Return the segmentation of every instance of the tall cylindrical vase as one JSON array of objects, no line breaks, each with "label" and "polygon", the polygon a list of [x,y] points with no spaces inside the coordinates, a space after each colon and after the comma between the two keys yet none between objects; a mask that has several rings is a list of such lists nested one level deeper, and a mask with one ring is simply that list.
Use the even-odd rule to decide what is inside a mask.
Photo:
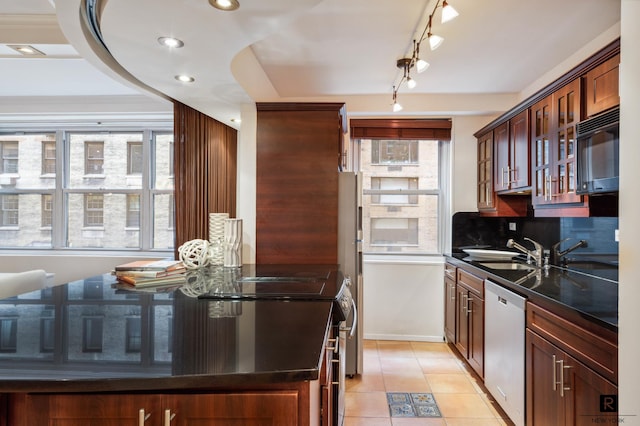
[{"label": "tall cylindrical vase", "polygon": [[209,224],[210,264],[215,265],[222,265],[224,261],[224,221],[229,218],[229,213],[209,213]]},{"label": "tall cylindrical vase", "polygon": [[242,265],[242,219],[226,219],[224,222],[224,267],[238,267]]}]

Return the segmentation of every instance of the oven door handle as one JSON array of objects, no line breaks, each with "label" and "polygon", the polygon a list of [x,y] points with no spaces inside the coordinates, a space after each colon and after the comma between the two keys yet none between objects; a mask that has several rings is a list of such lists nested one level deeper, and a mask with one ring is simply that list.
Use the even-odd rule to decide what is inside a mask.
[{"label": "oven door handle", "polygon": [[354,299],[351,299],[351,301],[353,317],[352,323],[350,327],[343,327],[342,326],[341,331],[349,331],[349,338],[353,337],[355,333],[358,321],[358,316],[356,303]]}]

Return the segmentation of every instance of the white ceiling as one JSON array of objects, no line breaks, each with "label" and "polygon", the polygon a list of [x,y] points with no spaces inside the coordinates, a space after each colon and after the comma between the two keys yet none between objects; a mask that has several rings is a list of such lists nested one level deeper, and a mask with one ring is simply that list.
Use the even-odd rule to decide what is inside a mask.
[{"label": "white ceiling", "polygon": [[[239,114],[241,105],[252,101],[364,99],[378,95],[390,105],[392,89],[402,75],[395,65],[397,58],[411,54],[412,40],[421,34],[437,0],[405,0],[393,2],[377,0],[240,0],[241,8],[233,12],[221,12],[211,7],[206,0],[105,0],[100,22],[104,41],[112,58],[105,57],[83,33],[79,17],[80,0],[54,0],[0,0],[0,97],[41,96],[128,95],[154,91],[180,101],[227,123]],[[427,71],[414,77],[419,85],[411,92],[422,96],[468,94],[517,94],[530,87],[542,76],[600,36],[618,25],[620,18],[620,0],[449,0],[461,15],[447,24],[440,24],[440,8],[435,12],[432,32],[445,37],[445,43],[432,53],[424,44],[420,54],[432,64]],[[51,56],[43,58],[23,59],[4,45],[13,43],[31,44]],[[176,36],[186,44],[182,49],[165,49],[156,41],[159,36]],[[184,72],[195,77],[194,84],[178,83],[173,76]],[[400,87],[399,96],[408,95],[408,88]]]}]

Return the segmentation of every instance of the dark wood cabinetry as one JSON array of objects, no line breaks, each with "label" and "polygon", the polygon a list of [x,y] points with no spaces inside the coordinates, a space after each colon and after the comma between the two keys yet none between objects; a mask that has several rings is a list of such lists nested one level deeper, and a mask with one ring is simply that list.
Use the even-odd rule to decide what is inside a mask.
[{"label": "dark wood cabinetry", "polygon": [[617,346],[609,340],[612,336],[610,332],[593,333],[597,330],[587,330],[531,303],[527,303],[526,359],[527,407],[527,425],[583,425],[608,422],[618,417],[613,405],[608,405],[608,398],[616,396]]},{"label": "dark wood cabinetry", "polygon": [[494,129],[494,149],[495,155],[494,178],[494,190],[498,192],[503,191],[521,190],[528,189],[530,180],[529,141],[528,110],[524,110],[508,121],[500,125]]},{"label": "dark wood cabinetry", "polygon": [[586,116],[585,118],[593,116],[599,113],[616,106],[620,104],[619,87],[619,71],[620,55],[618,54],[586,73],[584,80],[584,92]]},{"label": "dark wood cabinetry", "polygon": [[134,395],[96,394],[75,395],[69,394],[32,394],[24,397],[25,412],[18,418],[11,419],[11,424],[18,426],[53,424],[60,426],[74,426],[90,424],[94,426],[124,426],[128,425],[169,426],[185,426],[204,421],[209,425],[250,424],[273,424],[299,426],[298,400],[299,396],[295,390],[265,393],[203,394]]},{"label": "dark wood cabinetry", "polygon": [[446,262],[444,272],[444,309],[445,311],[444,326],[445,337],[449,343],[455,344],[456,340],[456,267]]},{"label": "dark wood cabinetry", "polygon": [[462,269],[457,268],[456,313],[456,333],[455,346],[461,354],[481,378],[484,374],[484,283],[482,279]]},{"label": "dark wood cabinetry", "polygon": [[533,166],[533,193],[532,200],[534,209],[561,204],[575,204],[583,202],[582,197],[576,193],[576,130],[575,126],[580,120],[580,80],[576,79],[531,107],[533,123],[531,131]]},{"label": "dark wood cabinetry", "polygon": [[303,104],[269,103],[257,105],[256,262],[262,264],[337,264],[338,188],[338,171],[343,140],[344,104]]},{"label": "dark wood cabinetry", "polygon": [[[494,170],[499,167],[494,165],[494,134],[497,132],[492,130],[478,137],[478,185],[477,190],[478,210],[484,216],[525,216],[527,211],[528,197],[511,195],[505,196],[498,195],[494,186]],[[499,138],[505,137],[508,132],[499,131]]]},{"label": "dark wood cabinetry", "polygon": [[[532,205],[535,216],[542,217],[616,215],[617,197],[599,197],[595,199],[577,194],[576,157],[576,124],[582,120],[619,105],[618,67],[620,59],[619,40],[612,43],[568,72],[557,80],[475,133],[478,140],[478,211],[485,216],[526,216]],[[504,195],[531,191],[530,206],[520,203],[517,197]]]}]

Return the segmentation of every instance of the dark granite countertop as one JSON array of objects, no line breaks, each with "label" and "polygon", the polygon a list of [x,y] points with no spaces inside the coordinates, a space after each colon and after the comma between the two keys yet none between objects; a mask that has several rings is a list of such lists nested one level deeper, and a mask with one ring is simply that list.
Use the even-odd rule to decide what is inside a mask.
[{"label": "dark granite countertop", "polygon": [[455,253],[447,256],[448,261],[471,270],[483,278],[489,279],[510,289],[551,310],[558,310],[575,318],[580,318],[606,328],[617,333],[618,327],[618,295],[617,268],[606,265],[584,262],[568,268],[562,268],[551,265],[548,269],[542,268],[537,268],[532,271],[493,269],[481,262],[472,260],[464,253]]},{"label": "dark granite countertop", "polygon": [[0,392],[59,392],[154,391],[184,389],[218,389],[317,379],[327,330],[331,320],[332,300],[285,300],[223,301],[199,299],[192,293],[179,290],[141,293],[114,288],[115,279],[110,273],[38,291],[0,300],[0,316],[2,331],[0,354]]}]

